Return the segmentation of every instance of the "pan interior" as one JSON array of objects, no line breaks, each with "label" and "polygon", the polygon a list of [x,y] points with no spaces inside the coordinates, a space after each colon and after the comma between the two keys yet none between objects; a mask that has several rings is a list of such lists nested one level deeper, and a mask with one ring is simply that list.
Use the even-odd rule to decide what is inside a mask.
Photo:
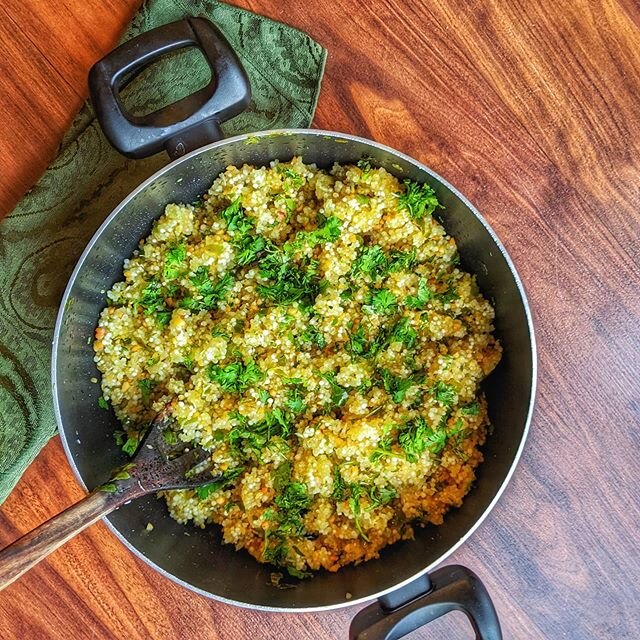
[{"label": "pan interior", "polygon": [[[124,463],[126,457],[115,444],[112,432],[119,427],[113,413],[98,408],[99,386],[89,380],[99,376],[88,339],[93,335],[100,312],[105,305],[105,292],[122,277],[122,263],[149,232],[153,221],[169,202],[191,202],[208,189],[217,175],[229,165],[266,165],[273,159],[286,161],[297,155],[321,168],[329,168],[334,162],[349,163],[366,156],[398,177],[429,183],[445,207],[438,215],[447,230],[457,241],[464,269],[476,274],[483,294],[494,302],[496,333],[504,348],[502,361],[485,384],[494,432],[483,449],[486,461],[478,468],[477,482],[460,509],[451,510],[442,526],[417,530],[415,540],[398,543],[383,550],[380,559],[344,568],[337,573],[319,572],[313,579],[297,582],[294,589],[277,589],[270,584],[271,566],[259,564],[245,552],[223,544],[217,526],[203,530],[179,524],[169,517],[164,501],[149,497],[128,504],[109,517],[112,527],[135,552],[174,579],[205,594],[242,605],[293,610],[341,606],[370,598],[438,563],[472,531],[500,493],[518,457],[528,426],[535,382],[534,347],[526,301],[506,253],[487,226],[468,203],[446,182],[409,158],[369,141],[321,131],[282,131],[243,136],[205,147],[166,167],[130,195],[102,225],[83,254],[66,291],[56,327],[53,368],[54,398],[59,429],[71,464],[82,483],[90,489],[105,481],[112,468]],[[145,529],[150,521],[154,526],[152,532]]]}]

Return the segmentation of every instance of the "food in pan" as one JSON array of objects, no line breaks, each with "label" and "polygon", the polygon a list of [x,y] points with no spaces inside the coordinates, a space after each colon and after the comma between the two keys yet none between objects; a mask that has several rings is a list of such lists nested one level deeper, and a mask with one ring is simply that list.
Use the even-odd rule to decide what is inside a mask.
[{"label": "food in pan", "polygon": [[218,177],[202,200],[189,205],[170,204],[124,269],[124,280],[111,288],[96,331],[95,360],[102,374],[103,405],[110,401],[124,428],[115,434],[126,452],[134,453],[143,427],[169,402],[175,425],[164,433],[167,442],[196,443],[209,451],[221,478],[195,490],[165,492],[170,514],[181,523],[220,524],[225,542],[245,549],[259,561],[281,566],[297,577],[321,568],[331,570],[377,557],[384,546],[412,537],[414,525],[440,524],[450,507],[459,507],[473,482],[489,426],[487,403],[478,385],[500,361],[501,347],[492,334],[493,309],[480,293],[474,277],[460,269],[457,247],[433,215],[441,207],[431,187],[400,180],[366,160],[325,171],[296,159],[266,167],[230,167]]}]

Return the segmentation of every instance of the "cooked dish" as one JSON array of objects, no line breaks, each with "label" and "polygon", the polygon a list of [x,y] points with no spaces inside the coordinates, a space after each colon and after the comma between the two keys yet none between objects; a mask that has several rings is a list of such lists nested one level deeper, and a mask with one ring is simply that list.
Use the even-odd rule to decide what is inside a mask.
[{"label": "cooked dish", "polygon": [[456,245],[432,215],[441,206],[429,186],[400,180],[366,160],[324,171],[297,159],[264,167],[230,167],[216,179],[202,200],[189,205],[170,204],[124,269],[124,280],[112,286],[96,332],[95,359],[102,374],[102,407],[111,403],[124,428],[115,435],[125,451],[134,453],[145,426],[170,402],[175,424],[164,433],[167,442],[191,442],[208,449],[221,478],[195,490],[164,492],[170,514],[181,523],[220,524],[225,542],[301,577],[322,567],[331,571],[375,557],[387,545],[412,536],[414,525],[439,524],[450,507],[459,507],[473,482],[489,426],[486,401],[478,386],[500,360],[501,347],[492,334],[494,311],[478,290],[474,277],[460,269]]}]

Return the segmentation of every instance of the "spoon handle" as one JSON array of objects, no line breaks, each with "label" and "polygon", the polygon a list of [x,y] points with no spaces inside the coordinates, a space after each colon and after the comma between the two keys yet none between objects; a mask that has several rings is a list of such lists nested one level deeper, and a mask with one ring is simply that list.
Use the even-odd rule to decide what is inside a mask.
[{"label": "spoon handle", "polygon": [[77,503],[44,523],[0,551],[0,591],[6,587],[52,552],[57,549],[77,534],[117,508],[130,497],[120,492],[112,493],[96,490]]}]

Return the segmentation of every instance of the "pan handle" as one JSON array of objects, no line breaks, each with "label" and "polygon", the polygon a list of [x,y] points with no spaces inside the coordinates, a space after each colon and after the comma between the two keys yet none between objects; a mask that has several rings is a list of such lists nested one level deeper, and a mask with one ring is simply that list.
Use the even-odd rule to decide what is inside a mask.
[{"label": "pan handle", "polygon": [[497,615],[489,594],[480,579],[470,570],[458,565],[450,565],[440,569],[429,575],[426,574],[413,582],[381,598],[376,602],[360,611],[352,620],[349,635],[350,640],[395,640],[404,636],[424,625],[454,610],[461,611],[467,616],[475,632],[476,640],[503,640]]},{"label": "pan handle", "polygon": [[[223,138],[219,125],[243,111],[248,106],[251,96],[249,81],[240,61],[219,29],[206,18],[188,18],[150,30],[124,43],[94,65],[89,74],[89,91],[98,120],[109,142],[120,152],[129,157],[136,158],[147,157],[165,149],[173,160],[191,150]],[[176,102],[144,116],[134,116],[126,111],[119,95],[121,90],[146,67],[159,57],[175,50],[191,46],[199,47],[209,65],[212,77],[208,85]]]}]

